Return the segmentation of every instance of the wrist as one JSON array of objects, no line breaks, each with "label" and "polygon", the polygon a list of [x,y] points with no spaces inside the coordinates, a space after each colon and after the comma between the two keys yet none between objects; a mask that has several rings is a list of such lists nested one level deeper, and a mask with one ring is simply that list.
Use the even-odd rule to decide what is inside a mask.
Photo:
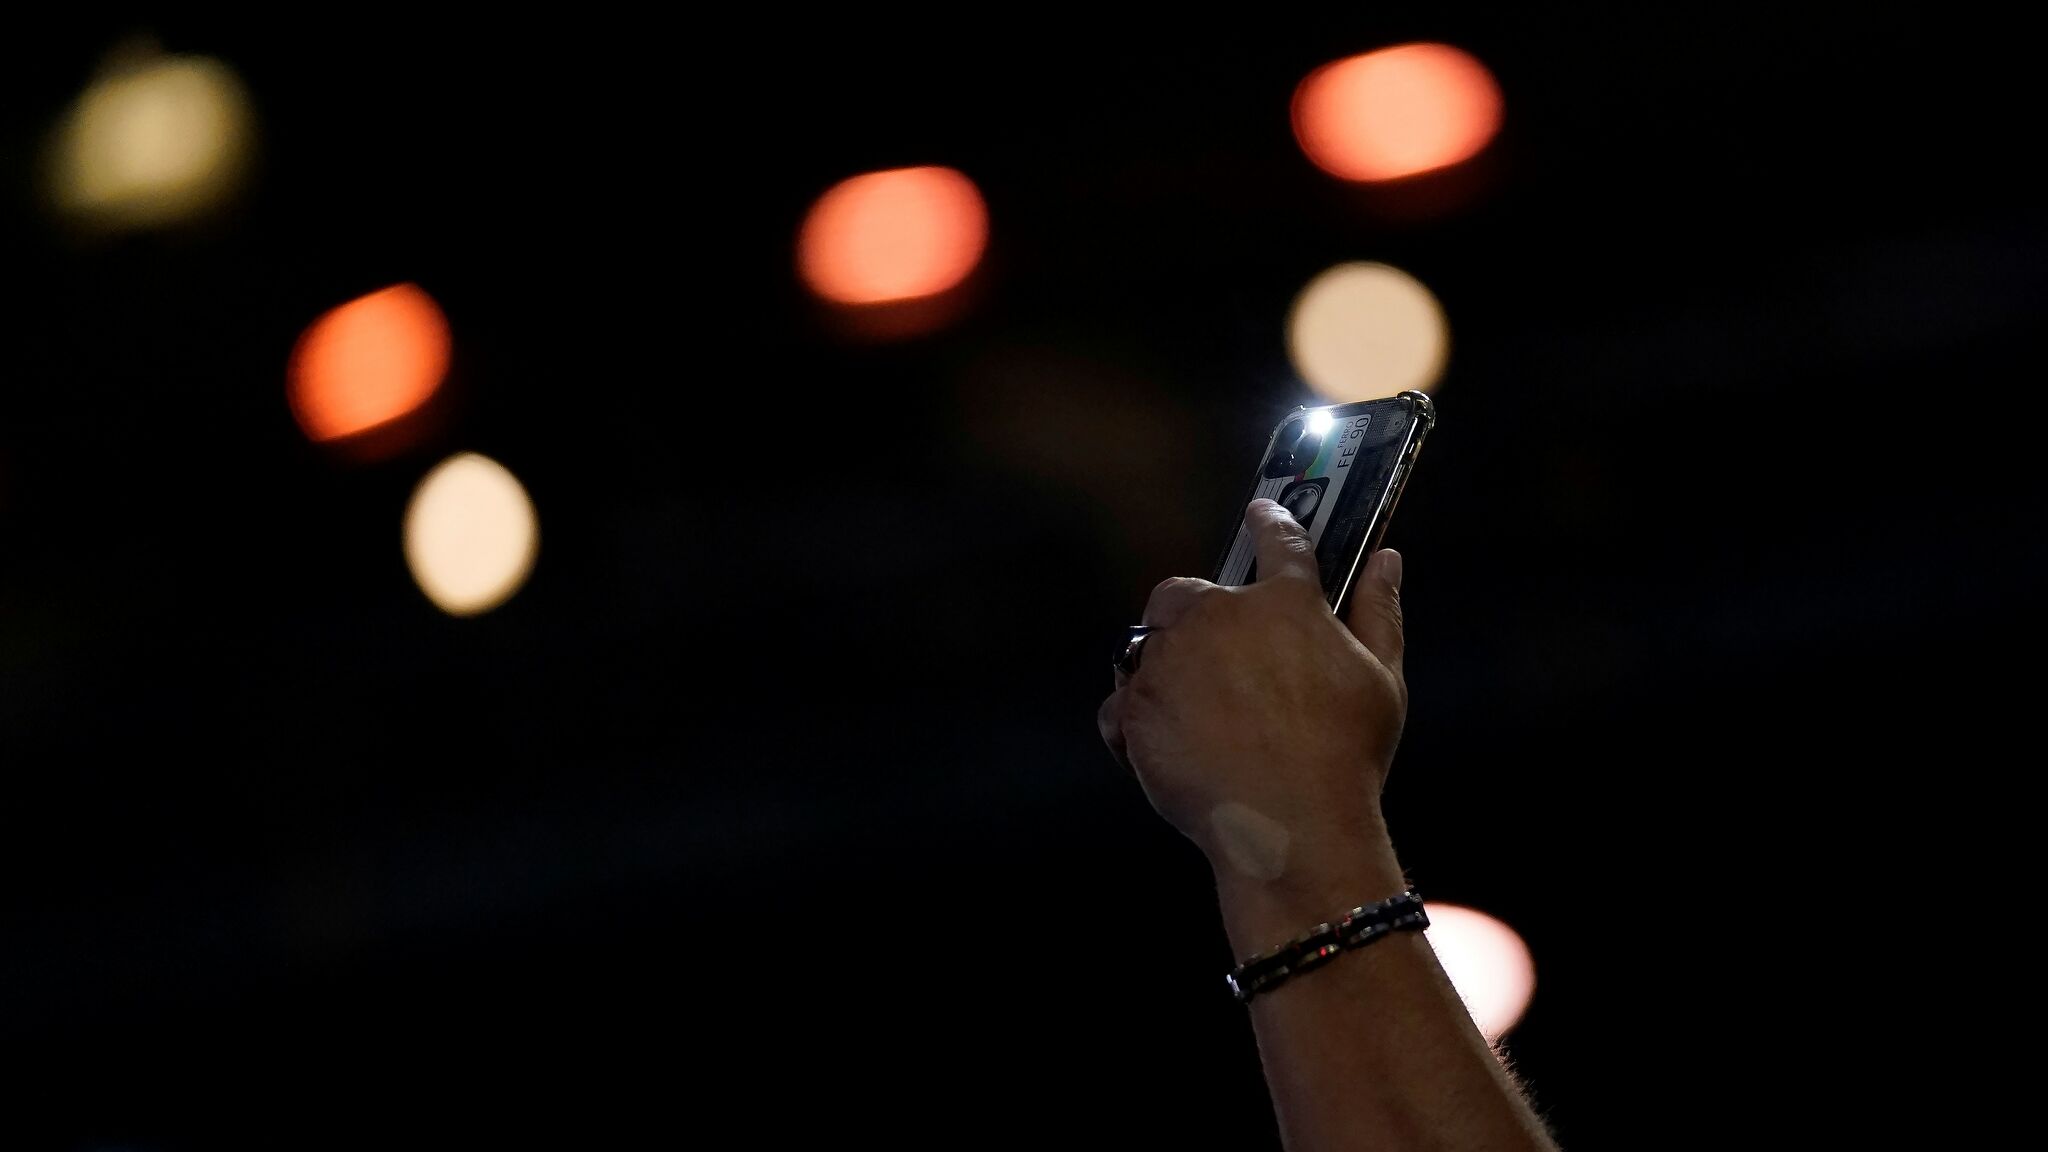
[{"label": "wrist", "polygon": [[1220,907],[1233,950],[1240,958],[1260,953],[1296,938],[1318,924],[1337,919],[1355,907],[1388,899],[1407,888],[1406,879],[1383,830],[1373,830],[1331,845],[1273,878],[1250,875],[1221,861],[1214,865]]}]

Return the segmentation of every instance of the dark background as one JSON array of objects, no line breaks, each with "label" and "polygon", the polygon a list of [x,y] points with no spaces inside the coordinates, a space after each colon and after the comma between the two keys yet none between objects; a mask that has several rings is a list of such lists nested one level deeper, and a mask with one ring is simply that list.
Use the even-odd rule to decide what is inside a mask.
[{"label": "dark background", "polygon": [[[666,31],[593,14],[539,27],[86,18],[0,48],[10,362],[0,372],[0,833],[5,855],[0,1024],[21,1064],[0,1141],[22,1147],[166,1149],[517,1138],[1265,1148],[1275,1137],[1203,865],[1102,753],[1092,724],[1118,634],[1159,577],[1209,570],[1265,432],[1304,393],[1286,362],[1282,321],[1295,290],[1340,259],[1387,260],[1431,286],[1453,325],[1439,429],[1389,540],[1406,553],[1413,714],[1387,804],[1404,858],[1424,892],[1504,917],[1532,946],[1539,990],[1510,1047],[1567,1148],[1632,1147],[1746,1132],[1761,1109],[1819,1106],[1814,1124],[1896,1120],[1883,1090],[1904,1059],[1864,1045],[1920,993],[1891,966],[1934,881],[1972,885],[1983,838],[1959,833],[2029,761],[1986,722],[2024,704],[2043,486],[2027,467],[2048,253],[2032,159],[2042,101],[2016,37],[1936,9],[1819,20],[1249,13],[1209,30],[1114,27],[1022,13],[886,26],[785,13]],[[107,49],[137,31],[239,70],[261,123],[257,174],[236,212],[196,229],[94,241],[56,227],[34,194],[35,149]],[[935,335],[883,344],[852,338],[794,282],[790,245],[808,202],[849,173],[920,162],[961,167],[988,197],[993,239],[962,316]],[[1459,43],[1496,72],[1506,126],[1479,161],[1391,196],[1341,187],[1302,160],[1286,123],[1293,84],[1324,60],[1418,37]],[[427,442],[382,463],[348,463],[304,442],[283,404],[283,360],[307,320],[346,298],[406,279],[434,294],[456,332],[449,420]],[[525,481],[542,521],[539,566],[513,601],[476,620],[445,618],[410,583],[397,542],[404,500],[425,469],[455,450],[487,452]],[[1849,1054],[1862,1086],[1824,1104],[1811,1081]]]}]

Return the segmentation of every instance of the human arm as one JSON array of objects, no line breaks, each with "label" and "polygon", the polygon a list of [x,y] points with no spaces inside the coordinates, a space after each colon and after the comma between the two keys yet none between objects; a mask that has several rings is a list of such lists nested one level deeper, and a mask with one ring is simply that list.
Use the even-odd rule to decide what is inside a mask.
[{"label": "human arm", "polygon": [[[1232,949],[1241,958],[1263,953],[1356,906],[1392,897],[1406,886],[1380,808],[1380,793],[1405,717],[1398,554],[1379,552],[1366,565],[1345,622],[1330,614],[1319,587],[1312,541],[1284,508],[1264,500],[1252,503],[1245,518],[1258,543],[1258,583],[1235,590],[1184,578],[1157,587],[1144,616],[1151,628],[1137,673],[1123,676],[1099,715],[1104,738],[1137,775],[1156,809],[1198,845],[1211,864]],[[1546,1132],[1473,1023],[1422,935],[1397,931],[1253,998],[1249,1009],[1284,1142],[1291,1152],[1330,1152],[1353,1148],[1553,1150]]]}]

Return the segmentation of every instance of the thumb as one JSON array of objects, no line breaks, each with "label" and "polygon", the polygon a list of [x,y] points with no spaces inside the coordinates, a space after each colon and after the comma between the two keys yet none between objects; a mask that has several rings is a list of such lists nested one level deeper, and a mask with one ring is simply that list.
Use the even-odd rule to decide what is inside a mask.
[{"label": "thumb", "polygon": [[1369,558],[1354,590],[1346,621],[1354,636],[1386,666],[1397,671],[1401,668],[1404,645],[1402,612],[1399,592],[1403,566],[1402,558],[1398,552],[1386,548],[1375,553]]}]

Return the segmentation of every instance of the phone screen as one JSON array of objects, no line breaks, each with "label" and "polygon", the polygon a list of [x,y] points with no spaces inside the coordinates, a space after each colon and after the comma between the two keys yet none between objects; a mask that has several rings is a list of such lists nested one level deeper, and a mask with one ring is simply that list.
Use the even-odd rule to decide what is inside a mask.
[{"label": "phone screen", "polygon": [[[1389,400],[1297,412],[1280,426],[1263,462],[1250,498],[1270,498],[1287,507],[1315,541],[1322,586],[1333,605],[1345,591],[1361,552],[1373,542],[1366,537],[1385,522],[1382,512],[1412,442],[1420,432],[1410,401],[1398,396]],[[1240,528],[1218,571],[1214,582],[1231,587],[1256,580],[1255,548],[1249,533]]]}]

